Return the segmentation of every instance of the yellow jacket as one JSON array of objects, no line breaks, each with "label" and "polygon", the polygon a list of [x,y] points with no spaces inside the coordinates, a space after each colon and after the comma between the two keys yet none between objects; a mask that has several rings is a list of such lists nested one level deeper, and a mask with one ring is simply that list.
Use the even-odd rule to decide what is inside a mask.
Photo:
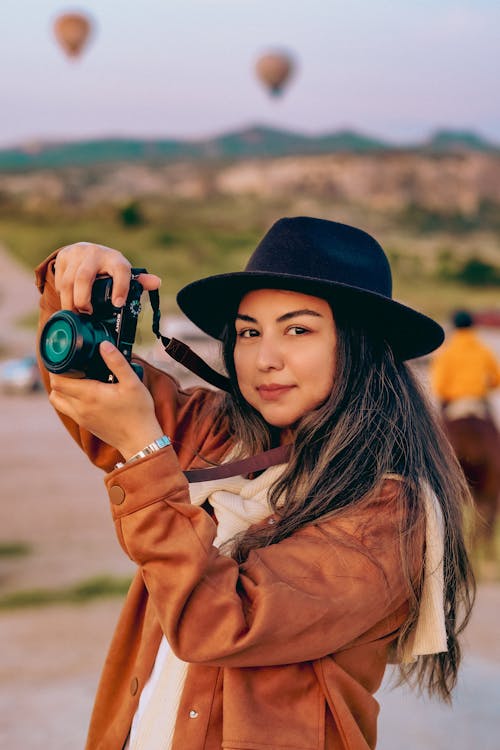
[{"label": "yellow jacket", "polygon": [[500,385],[500,367],[492,351],[480,341],[475,332],[469,328],[455,330],[434,357],[431,366],[431,382],[435,395],[443,402],[448,402],[463,398],[485,398],[490,390]]}]

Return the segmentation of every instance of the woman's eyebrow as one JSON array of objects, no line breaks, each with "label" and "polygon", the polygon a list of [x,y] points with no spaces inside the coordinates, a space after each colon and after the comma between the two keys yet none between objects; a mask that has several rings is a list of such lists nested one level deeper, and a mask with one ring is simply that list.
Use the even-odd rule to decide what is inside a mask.
[{"label": "woman's eyebrow", "polygon": [[307,315],[318,317],[324,317],[318,312],[313,310],[307,309],[299,309],[301,310],[292,311],[284,314],[277,318],[277,322],[282,322],[298,316]]},{"label": "woman's eyebrow", "polygon": [[[301,309],[299,310],[291,311],[284,314],[280,316],[275,320],[278,322],[283,322],[298,316],[304,315],[308,315],[316,317],[324,317],[318,312],[313,310],[307,309]],[[238,313],[235,318],[241,320],[248,322],[257,323],[257,319],[250,316],[242,313]]]},{"label": "woman's eyebrow", "polygon": [[256,319],[248,315],[243,315],[245,314],[238,313],[236,316],[236,320],[243,320],[243,321],[256,323],[257,321]]}]

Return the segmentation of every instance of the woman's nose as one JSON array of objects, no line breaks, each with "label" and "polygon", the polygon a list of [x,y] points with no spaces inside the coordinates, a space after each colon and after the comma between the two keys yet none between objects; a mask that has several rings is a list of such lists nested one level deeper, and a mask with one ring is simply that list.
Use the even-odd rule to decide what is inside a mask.
[{"label": "woman's nose", "polygon": [[267,338],[262,335],[259,345],[257,357],[257,367],[262,370],[276,369],[277,370],[282,369],[283,365],[283,357],[281,349],[276,341],[272,338]]}]

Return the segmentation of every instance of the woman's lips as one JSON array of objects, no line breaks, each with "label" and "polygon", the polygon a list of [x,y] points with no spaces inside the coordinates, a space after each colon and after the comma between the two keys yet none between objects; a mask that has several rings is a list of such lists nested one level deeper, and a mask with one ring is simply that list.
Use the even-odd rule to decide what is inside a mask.
[{"label": "woman's lips", "polygon": [[257,389],[261,398],[266,401],[272,401],[277,400],[287,393],[292,390],[294,386],[282,385],[261,385]]}]

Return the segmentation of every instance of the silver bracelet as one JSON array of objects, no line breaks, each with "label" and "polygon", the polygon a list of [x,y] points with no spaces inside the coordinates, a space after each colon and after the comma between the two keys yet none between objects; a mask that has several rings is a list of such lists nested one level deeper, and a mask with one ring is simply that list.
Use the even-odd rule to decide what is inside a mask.
[{"label": "silver bracelet", "polygon": [[127,464],[134,461],[147,456],[168,446],[171,445],[171,440],[167,435],[163,435],[129,458],[125,461],[116,463],[114,468],[117,469],[121,468]]}]

